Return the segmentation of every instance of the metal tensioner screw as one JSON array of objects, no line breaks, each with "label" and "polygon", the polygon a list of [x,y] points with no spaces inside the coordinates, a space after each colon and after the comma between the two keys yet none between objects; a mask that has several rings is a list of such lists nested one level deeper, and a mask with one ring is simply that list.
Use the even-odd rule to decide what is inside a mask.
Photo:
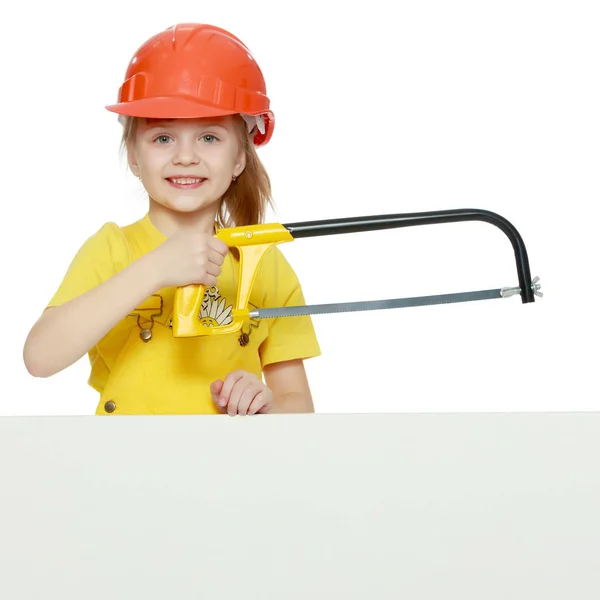
[{"label": "metal tensioner screw", "polygon": [[[518,287],[505,287],[500,290],[501,297],[509,297],[515,295],[520,294],[522,288]],[[532,281],[531,288],[536,296],[543,297],[543,293],[539,291],[541,287],[541,283],[538,283],[540,278],[537,275]]]},{"label": "metal tensioner screw", "polygon": [[521,292],[521,288],[517,287],[505,287],[500,290],[501,297],[509,297],[520,293]]}]

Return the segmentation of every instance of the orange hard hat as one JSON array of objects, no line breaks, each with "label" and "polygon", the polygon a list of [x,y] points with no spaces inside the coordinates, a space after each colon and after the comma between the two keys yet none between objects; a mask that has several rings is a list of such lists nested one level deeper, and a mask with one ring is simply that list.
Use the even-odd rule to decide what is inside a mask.
[{"label": "orange hard hat", "polygon": [[192,23],[175,25],[152,37],[139,48],[129,63],[124,82],[119,90],[117,103],[106,107],[109,111],[128,116],[165,119],[210,117],[237,114],[242,115],[248,124],[255,124],[257,129],[254,138],[254,145],[259,146],[266,144],[272,136],[274,125],[274,116],[271,110],[263,74],[247,47],[234,35],[216,26]]}]

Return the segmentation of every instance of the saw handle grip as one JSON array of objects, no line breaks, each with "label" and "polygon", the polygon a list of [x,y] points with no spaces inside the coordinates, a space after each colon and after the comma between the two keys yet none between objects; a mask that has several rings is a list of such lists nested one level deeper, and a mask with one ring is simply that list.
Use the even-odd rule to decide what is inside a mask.
[{"label": "saw handle grip", "polygon": [[232,314],[233,320],[230,324],[222,326],[208,326],[202,323],[200,314],[206,286],[197,284],[177,287],[175,291],[172,330],[174,337],[191,337],[230,333],[239,330],[245,322],[249,320],[248,302],[259,264],[269,248],[278,243],[292,241],[293,237],[284,225],[276,223],[222,229],[215,235],[231,248],[236,247],[239,252],[239,281],[237,298]]},{"label": "saw handle grip", "polygon": [[177,337],[181,336],[181,332],[193,332],[196,328],[196,323],[199,318],[202,303],[206,290],[206,286],[202,284],[189,284],[191,285],[177,287],[175,291],[174,302],[173,327],[173,332]]}]

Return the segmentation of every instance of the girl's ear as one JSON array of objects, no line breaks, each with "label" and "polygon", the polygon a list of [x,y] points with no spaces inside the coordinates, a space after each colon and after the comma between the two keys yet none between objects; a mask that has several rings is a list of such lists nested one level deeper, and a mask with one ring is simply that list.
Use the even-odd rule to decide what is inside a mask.
[{"label": "girl's ear", "polygon": [[131,147],[127,147],[127,158],[129,167],[134,176],[139,177],[140,175],[140,171],[139,166],[137,162],[137,158],[134,149]]},{"label": "girl's ear", "polygon": [[244,170],[246,166],[246,152],[242,149],[239,154],[233,170],[233,174],[236,178],[240,176]]}]

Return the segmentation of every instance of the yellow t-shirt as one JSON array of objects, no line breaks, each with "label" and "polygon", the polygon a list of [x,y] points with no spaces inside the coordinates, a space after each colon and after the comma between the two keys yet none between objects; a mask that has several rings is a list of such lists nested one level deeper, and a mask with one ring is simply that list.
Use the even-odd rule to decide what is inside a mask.
[{"label": "yellow t-shirt", "polygon": [[[175,339],[170,328],[175,287],[160,289],[123,319],[88,352],[92,371],[87,383],[101,394],[95,414],[220,414],[212,400],[209,387],[212,382],[239,368],[262,377],[262,368],[268,364],[295,359],[305,359],[321,355],[311,318],[307,316],[256,320],[250,330],[249,342],[244,346],[238,341],[241,332]],[[82,245],[72,262],[60,286],[47,306],[58,306],[82,294],[105,281],[166,240],[147,215],[133,224],[121,227],[111,222],[105,224]],[[279,249],[273,246],[262,258],[250,296],[249,307],[254,308],[305,304],[302,288],[293,270]],[[231,309],[237,296],[239,263],[231,252],[227,256],[216,285],[206,290],[199,317],[223,325],[231,322]],[[141,328],[149,327],[153,314],[152,338],[145,343],[140,336]]]}]

